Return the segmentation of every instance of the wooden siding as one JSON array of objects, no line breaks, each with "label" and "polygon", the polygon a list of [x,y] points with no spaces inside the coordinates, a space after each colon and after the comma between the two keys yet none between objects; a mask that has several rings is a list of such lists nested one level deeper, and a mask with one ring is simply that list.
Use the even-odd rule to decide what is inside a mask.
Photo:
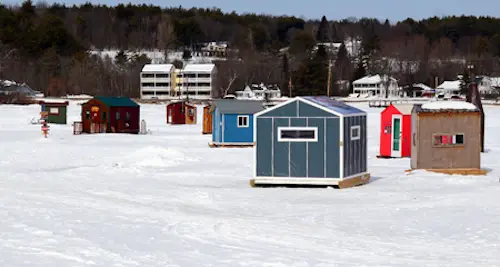
[{"label": "wooden siding", "polygon": [[[414,113],[417,124],[414,128],[416,132],[415,136],[416,140],[413,152],[417,152],[412,157],[412,163],[411,165],[413,169],[438,169],[461,168],[480,168],[481,132],[481,118],[479,112],[434,112],[430,113],[422,112],[415,115]],[[453,147],[433,147],[433,135],[438,133],[447,134],[464,134],[464,145]]]}]

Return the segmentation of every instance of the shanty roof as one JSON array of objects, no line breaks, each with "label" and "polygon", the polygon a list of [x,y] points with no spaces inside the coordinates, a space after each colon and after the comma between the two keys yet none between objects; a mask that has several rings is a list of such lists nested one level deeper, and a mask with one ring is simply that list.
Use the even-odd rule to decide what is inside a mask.
[{"label": "shanty roof", "polygon": [[102,102],[109,107],[139,107],[139,105],[128,97],[94,97],[97,99]]},{"label": "shanty roof", "polygon": [[174,66],[173,64],[145,64],[142,70],[142,72],[170,72],[171,70]]},{"label": "shanty roof", "polygon": [[392,104],[396,109],[404,115],[411,115],[412,110],[414,105],[412,104]]},{"label": "shanty roof", "polygon": [[304,96],[306,97],[301,97],[301,98],[323,107],[337,114],[343,115],[362,114],[366,114],[366,112],[362,110],[339,101],[330,98],[326,96]]},{"label": "shanty roof", "polygon": [[214,101],[216,108],[220,110],[221,113],[242,114],[254,114],[265,109],[263,105],[263,101],[253,100],[248,100],[226,99],[219,99]]},{"label": "shanty roof", "polygon": [[462,101],[432,101],[434,102],[429,102],[422,105],[417,105],[416,107],[416,111],[419,112],[436,112],[445,111],[476,112],[480,110],[473,104],[468,102]]}]

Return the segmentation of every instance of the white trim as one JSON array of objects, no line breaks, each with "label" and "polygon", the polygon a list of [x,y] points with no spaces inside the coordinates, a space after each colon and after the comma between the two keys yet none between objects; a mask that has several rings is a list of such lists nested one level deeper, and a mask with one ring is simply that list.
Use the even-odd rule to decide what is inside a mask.
[{"label": "white trim", "polygon": [[[237,128],[248,128],[250,123],[249,122],[249,115],[237,115]],[[246,118],[246,125],[240,125],[240,118]]]},{"label": "white trim", "polygon": [[[316,127],[293,127],[289,126],[287,127],[278,127],[278,133],[277,131],[278,137],[278,142],[317,142],[318,140],[318,128]],[[285,130],[305,131],[314,131],[314,138],[310,139],[304,139],[282,138],[281,136],[281,132]]]},{"label": "white trim", "polygon": [[[361,126],[359,125],[355,125],[350,127],[350,141],[360,140],[361,138]],[[353,137],[353,130],[356,129],[358,130],[358,135],[357,137]]]},{"label": "white trim", "polygon": [[341,179],[343,178],[344,174],[344,131],[344,119],[342,116],[339,120],[339,128],[340,132],[339,139],[339,175]]},{"label": "white trim", "polygon": [[[308,171],[309,171],[308,165],[309,161],[309,150],[308,146],[309,142],[306,142],[306,177],[309,177]],[[306,117],[306,127],[309,127],[309,119],[310,118]],[[298,108],[298,105],[297,106]]]},{"label": "white trim", "polygon": [[209,142],[209,144],[216,145],[236,145],[234,146],[241,145],[254,145],[255,147],[256,143],[254,142]]},{"label": "white trim", "polygon": [[[288,145],[288,176],[291,177],[291,143],[289,140]],[[291,118],[289,118],[288,121],[288,126],[291,127]],[[279,135],[278,138],[279,139],[281,135]],[[280,132],[281,134],[281,131],[277,131]],[[307,163],[307,160],[306,161]]]},{"label": "white trim", "polygon": [[325,118],[323,121],[324,132],[323,130],[324,138],[324,159],[323,163],[324,167],[324,176],[326,179],[327,175],[327,140],[327,121]]},{"label": "white trim", "polygon": [[253,115],[257,117],[279,108],[280,108],[291,103],[295,101],[302,101],[302,102],[312,106],[339,117],[363,116],[365,116],[368,114],[366,112],[350,114],[343,114],[332,110],[320,105],[305,99],[301,97],[294,97],[294,98],[269,108],[256,113]]},{"label": "white trim", "polygon": [[[402,143],[403,123],[403,116],[399,114],[393,114],[391,120],[391,157],[401,157],[402,155]],[[394,123],[395,119],[399,119],[400,120],[400,124],[399,135],[400,136],[399,143],[399,151],[395,151],[393,145],[394,147]]]},{"label": "white trim", "polygon": [[[257,146],[257,118],[255,117],[253,117],[253,137],[253,141],[255,144],[255,146]],[[257,147],[256,147],[255,147],[253,152],[254,154],[254,160],[253,177],[256,177],[257,175]]]},{"label": "white trim", "polygon": [[323,186],[323,185],[327,186],[329,185],[333,186],[337,186],[342,179],[336,178],[290,178],[284,177],[286,178],[268,177],[257,177],[253,180],[256,185],[318,185]]},{"label": "white trim", "polygon": [[274,123],[274,118],[272,118],[272,122],[271,135],[272,133],[271,140],[271,158],[271,175],[274,175]]},{"label": "white trim", "polygon": [[221,135],[221,142],[224,143],[224,139],[225,135],[224,137],[225,127],[225,114],[223,114],[221,113],[222,118],[221,122],[222,126],[221,124],[222,127],[221,132],[222,130]]}]

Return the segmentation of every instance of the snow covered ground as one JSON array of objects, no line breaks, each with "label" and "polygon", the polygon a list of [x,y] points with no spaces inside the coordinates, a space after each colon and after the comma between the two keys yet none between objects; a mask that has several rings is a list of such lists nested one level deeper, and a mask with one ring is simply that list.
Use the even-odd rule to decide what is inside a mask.
[{"label": "snow covered ground", "polygon": [[[380,109],[368,109],[366,103],[355,104],[369,111],[369,168],[374,180],[369,185],[343,190],[328,189],[250,188],[248,182],[253,173],[252,148],[238,149],[212,149],[207,146],[210,136],[201,135],[201,125],[166,126],[164,105],[141,105],[141,114],[152,131],[152,135],[72,135],[71,125],[63,126],[52,125],[48,140],[42,137],[39,125],[28,125],[29,120],[39,115],[39,106],[0,106],[0,266],[184,266],[441,266],[500,266],[500,140],[500,107],[486,106],[486,152],[482,156],[483,167],[493,170],[485,177],[451,176],[421,172],[405,175],[404,170],[409,168],[409,159],[386,160],[377,159]],[[79,120],[80,106],[69,104],[69,123]],[[199,108],[199,123],[202,112]]]}]

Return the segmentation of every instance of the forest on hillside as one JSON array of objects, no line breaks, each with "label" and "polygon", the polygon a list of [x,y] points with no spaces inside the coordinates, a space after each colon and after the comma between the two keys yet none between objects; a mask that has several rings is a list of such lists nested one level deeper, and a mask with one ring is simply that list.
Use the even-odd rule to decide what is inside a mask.
[{"label": "forest on hillside", "polygon": [[[199,43],[211,41],[228,41],[231,51],[237,52],[227,54],[227,58],[216,62],[219,68],[216,91],[219,95],[242,89],[245,84],[261,82],[279,84],[286,96],[290,79],[292,86],[292,95],[326,95],[328,68],[332,68],[332,91],[334,95],[345,94],[349,91],[342,91],[338,81],[351,81],[369,73],[390,74],[399,80],[400,85],[423,82],[433,86],[436,76],[440,81],[455,79],[457,75],[468,71],[467,66],[473,65],[475,74],[500,75],[500,18],[464,16],[450,17],[434,17],[418,21],[409,18],[394,24],[369,18],[328,21],[326,17],[316,20],[306,20],[291,16],[277,16],[250,14],[225,13],[216,8],[206,9],[165,8],[149,5],[122,5],[112,6],[85,4],[78,6],[66,6],[59,4],[34,3],[28,0],[17,6],[0,5],[0,78],[24,82],[48,95],[77,94],[124,95],[135,97],[139,96],[139,74],[142,66],[151,60],[139,53],[129,57],[103,58],[90,54],[89,50],[113,49],[135,51],[158,49],[165,53],[176,50],[196,51]],[[319,43],[346,42],[334,53]],[[359,39],[359,47],[352,48]]]}]

